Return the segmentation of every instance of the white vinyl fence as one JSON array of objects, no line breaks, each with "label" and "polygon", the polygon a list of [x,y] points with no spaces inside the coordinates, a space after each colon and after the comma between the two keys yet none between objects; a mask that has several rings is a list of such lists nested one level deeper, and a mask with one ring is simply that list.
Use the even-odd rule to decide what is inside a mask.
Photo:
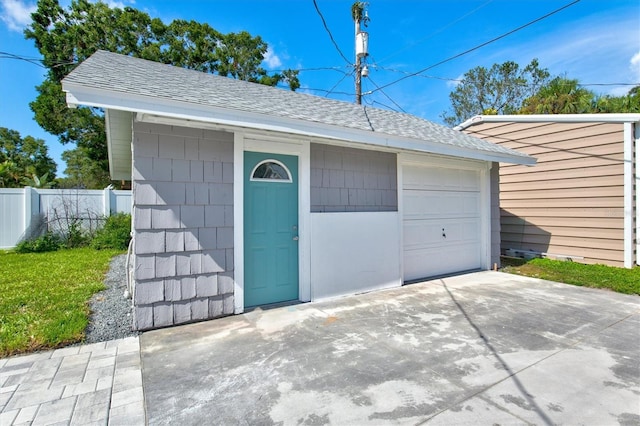
[{"label": "white vinyl fence", "polygon": [[51,229],[64,227],[63,221],[67,221],[71,217],[81,220],[84,226],[94,227],[106,217],[116,213],[131,213],[131,190],[113,190],[109,189],[99,190],[51,189],[39,189],[26,187],[19,189],[0,189],[0,249],[13,248],[23,237],[40,232],[44,223]]}]

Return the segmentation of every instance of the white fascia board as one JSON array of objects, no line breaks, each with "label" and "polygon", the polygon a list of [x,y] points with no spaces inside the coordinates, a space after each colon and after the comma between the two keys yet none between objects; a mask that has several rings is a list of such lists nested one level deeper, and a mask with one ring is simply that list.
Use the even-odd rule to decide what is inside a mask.
[{"label": "white fascia board", "polygon": [[154,98],[110,91],[67,83],[62,86],[67,93],[67,102],[70,106],[81,105],[110,109],[114,109],[187,120],[205,122],[245,128],[267,130],[316,137],[356,142],[364,144],[417,152],[430,153],[488,161],[530,165],[535,164],[535,159],[529,156],[485,151],[403,137],[397,137],[373,132],[299,120],[203,105],[195,105],[187,102]]},{"label": "white fascia board", "polygon": [[455,130],[463,130],[473,125],[483,123],[497,123],[506,122],[529,123],[547,122],[556,123],[589,123],[593,122],[614,123],[640,122],[640,114],[632,113],[617,113],[613,114],[600,113],[596,114],[542,114],[520,115],[477,115],[454,127]]}]

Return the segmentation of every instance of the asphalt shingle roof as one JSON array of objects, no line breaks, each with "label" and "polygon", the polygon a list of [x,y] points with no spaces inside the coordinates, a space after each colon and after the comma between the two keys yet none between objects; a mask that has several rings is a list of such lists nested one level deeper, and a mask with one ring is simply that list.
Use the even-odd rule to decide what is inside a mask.
[{"label": "asphalt shingle roof", "polygon": [[62,83],[68,83],[105,90],[112,92],[188,103],[193,106],[214,107],[323,124],[393,136],[432,142],[492,153],[529,158],[520,153],[412,115],[320,97],[214,75],[104,51],[98,51],[82,63],[64,79]]}]

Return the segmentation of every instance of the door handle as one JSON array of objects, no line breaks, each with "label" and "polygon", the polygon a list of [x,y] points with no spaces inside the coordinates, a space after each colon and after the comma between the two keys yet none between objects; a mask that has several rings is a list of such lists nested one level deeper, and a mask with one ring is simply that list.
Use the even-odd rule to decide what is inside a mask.
[{"label": "door handle", "polygon": [[299,236],[294,236],[293,239],[294,241],[298,241],[299,240]]}]

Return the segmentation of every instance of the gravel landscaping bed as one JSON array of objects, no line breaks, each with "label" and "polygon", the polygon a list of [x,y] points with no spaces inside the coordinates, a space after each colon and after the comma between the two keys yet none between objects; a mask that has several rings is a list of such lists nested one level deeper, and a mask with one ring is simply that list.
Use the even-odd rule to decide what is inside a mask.
[{"label": "gravel landscaping bed", "polygon": [[90,302],[91,316],[85,333],[86,335],[84,343],[94,343],[138,335],[139,333],[132,330],[132,312],[131,299],[125,298],[124,294],[127,287],[126,280],[126,255],[120,255],[112,258],[104,283],[107,288],[93,296]]}]

